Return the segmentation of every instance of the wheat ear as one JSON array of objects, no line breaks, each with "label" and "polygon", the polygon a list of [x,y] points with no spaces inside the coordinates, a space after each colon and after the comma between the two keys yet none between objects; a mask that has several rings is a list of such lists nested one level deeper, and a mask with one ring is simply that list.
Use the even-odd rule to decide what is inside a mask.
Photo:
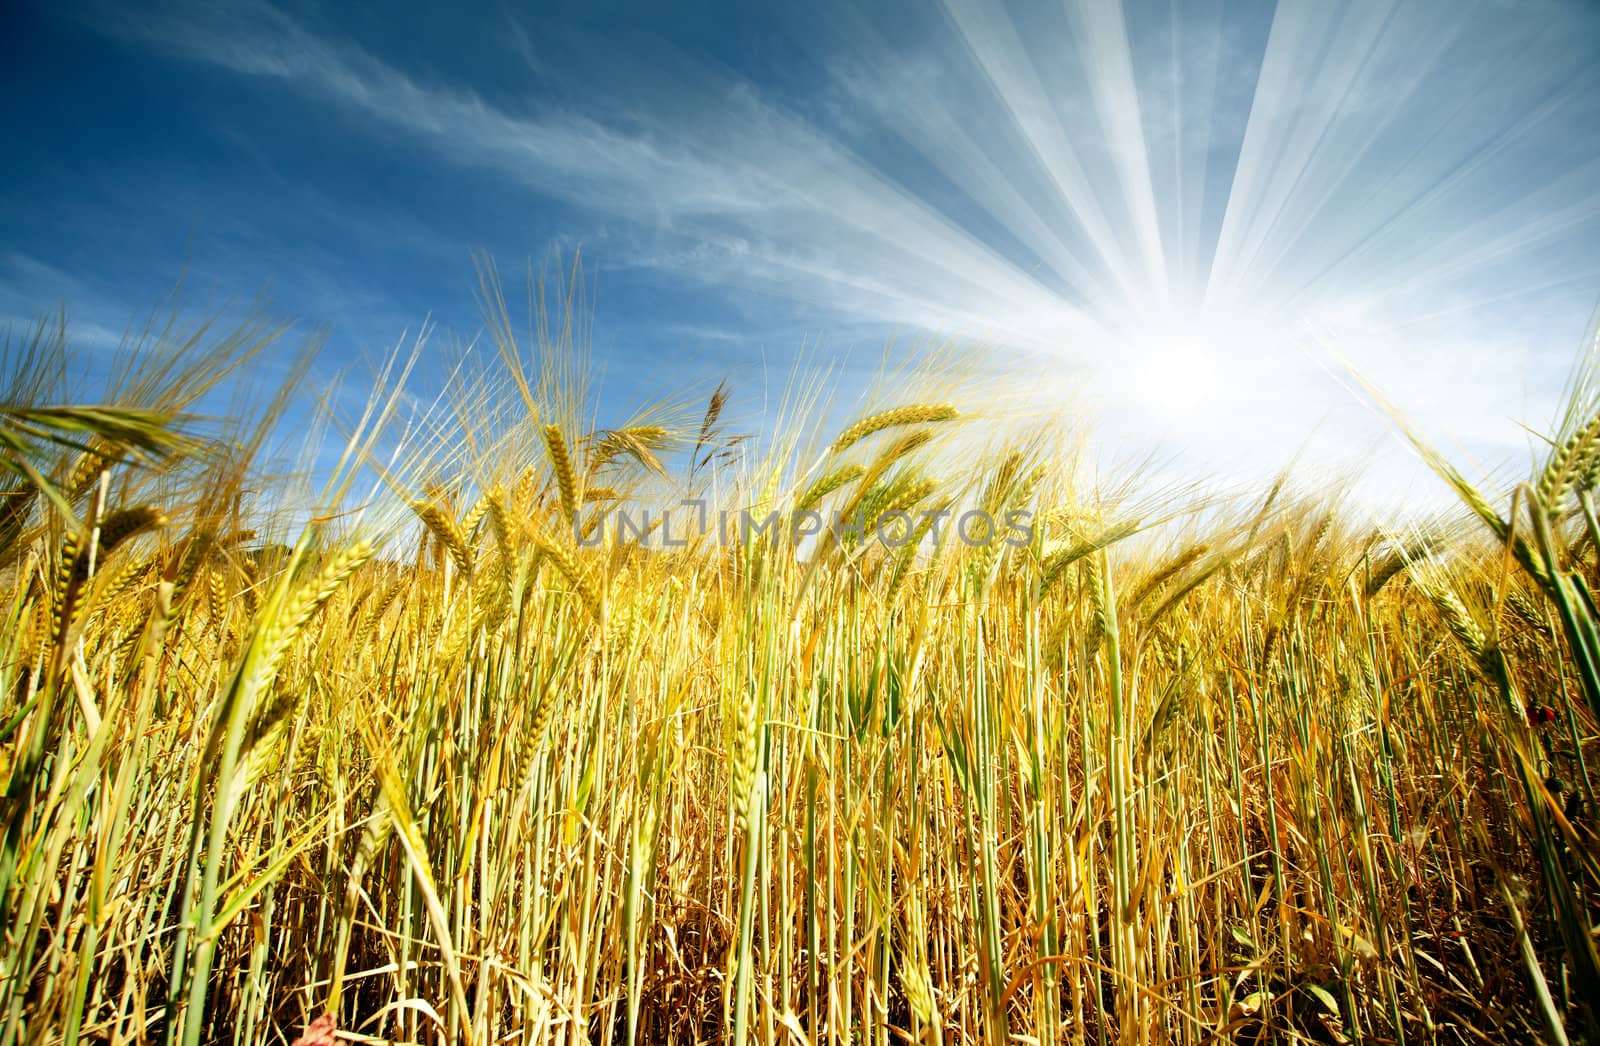
[{"label": "wheat ear", "polygon": [[959,416],[954,406],[917,404],[890,409],[867,417],[855,423],[842,432],[830,448],[835,452],[840,452],[874,434],[889,428],[913,424],[923,424],[949,421]]},{"label": "wheat ear", "polygon": [[470,574],[472,563],[471,551],[460,526],[440,505],[432,501],[415,501],[412,506],[418,517],[435,536],[448,553],[462,574]]},{"label": "wheat ear", "polygon": [[1155,594],[1177,575],[1209,551],[1210,545],[1203,543],[1199,543],[1185,550],[1143,582],[1133,595],[1129,602],[1130,606],[1139,607],[1146,599]]},{"label": "wheat ear", "polygon": [[1536,488],[1537,497],[1548,512],[1559,513],[1563,508],[1576,482],[1581,478],[1586,477],[1600,455],[1600,415],[1597,415],[1554,450]]},{"label": "wheat ear", "polygon": [[1137,522],[1127,522],[1117,525],[1092,538],[1055,551],[1046,555],[1041,566],[1041,586],[1048,587],[1061,577],[1067,566],[1135,533],[1139,526]]},{"label": "wheat ear", "polygon": [[598,617],[599,611],[599,603],[594,591],[570,552],[559,544],[541,536],[537,540],[537,546],[540,552],[553,563],[577,592],[586,610],[592,615]]},{"label": "wheat ear", "polygon": [[934,522],[948,507],[948,501],[933,511],[925,512],[900,552],[894,566],[884,598],[885,605],[892,607],[908,576],[922,542],[926,537]]},{"label": "wheat ear", "polygon": [[313,617],[374,552],[369,542],[358,542],[333,557],[316,577],[299,588],[285,603],[268,629],[263,642],[263,658],[258,670],[258,685],[270,679],[276,672],[277,666],[290,646]]},{"label": "wheat ear", "polygon": [[795,508],[797,512],[803,512],[811,509],[824,498],[850,482],[861,477],[866,471],[865,467],[859,464],[848,464],[832,471],[817,480],[802,496],[796,503]]},{"label": "wheat ear", "polygon": [[542,433],[558,488],[564,518],[569,525],[575,520],[579,502],[576,477],[566,442],[558,426],[551,424],[545,424]]}]

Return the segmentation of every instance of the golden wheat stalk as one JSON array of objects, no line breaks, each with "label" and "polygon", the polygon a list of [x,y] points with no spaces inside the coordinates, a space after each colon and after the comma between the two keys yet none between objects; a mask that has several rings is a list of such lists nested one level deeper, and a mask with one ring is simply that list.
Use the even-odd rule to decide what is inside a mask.
[{"label": "golden wheat stalk", "polygon": [[971,549],[970,557],[967,563],[967,577],[981,600],[986,597],[1002,547],[1002,540],[992,521],[981,543]]},{"label": "golden wheat stalk", "polygon": [[891,428],[914,424],[928,424],[948,421],[959,417],[954,406],[918,404],[890,409],[864,418],[844,430],[830,447],[836,454],[876,433]]},{"label": "golden wheat stalk", "polygon": [[559,544],[540,535],[536,542],[539,551],[552,562],[577,592],[584,607],[592,616],[599,617],[599,603],[594,590],[570,551]]},{"label": "golden wheat stalk", "polygon": [[64,537],[58,554],[57,569],[51,592],[51,604],[52,608],[51,633],[58,638],[62,637],[67,624],[71,618],[79,587],[87,573],[86,567],[80,572],[80,559],[86,555],[87,538],[70,529]]},{"label": "golden wheat stalk", "polygon": [[636,607],[632,604],[627,604],[611,614],[604,633],[604,644],[607,649],[616,654],[625,653],[632,644],[639,622],[639,617]]},{"label": "golden wheat stalk", "polygon": [[1137,607],[1161,589],[1177,575],[1186,569],[1210,550],[1210,545],[1202,542],[1189,547],[1145,580],[1134,593],[1129,601],[1130,606]]},{"label": "golden wheat stalk", "polygon": [[230,550],[242,544],[255,540],[258,535],[256,530],[248,528],[238,528],[227,532],[217,539],[216,545],[219,549]]},{"label": "golden wheat stalk", "polygon": [[733,684],[724,708],[730,753],[730,797],[741,833],[749,833],[751,813],[755,805],[751,800],[760,758],[760,724],[758,718],[755,686],[747,681]]},{"label": "golden wheat stalk", "polygon": [[353,574],[370,558],[374,550],[370,543],[362,541],[350,546],[333,557],[316,577],[302,585],[284,604],[275,616],[263,638],[263,655],[255,682],[260,685],[271,679],[287,650],[315,615]]},{"label": "golden wheat stalk", "polygon": [[502,554],[508,556],[515,531],[511,515],[511,504],[503,488],[497,486],[491,490],[486,497],[491,523],[495,532],[495,538]]},{"label": "golden wheat stalk", "polygon": [[1145,618],[1144,623],[1146,627],[1152,626],[1168,614],[1191,593],[1210,578],[1224,569],[1231,562],[1227,556],[1219,555],[1188,578]]},{"label": "golden wheat stalk", "polygon": [[336,1009],[342,1001],[342,989],[351,928],[362,894],[363,880],[379,854],[394,835],[395,822],[382,789],[374,797],[372,807],[360,834],[349,867],[333,954],[329,996]]},{"label": "golden wheat stalk", "polygon": [[414,501],[412,505],[413,510],[446,551],[462,574],[471,574],[472,558],[470,548],[460,526],[436,501]]},{"label": "golden wheat stalk", "polygon": [[919,552],[921,546],[939,515],[948,508],[948,501],[923,514],[898,556],[884,596],[884,604],[889,607],[893,607],[896,599],[907,578]]},{"label": "golden wheat stalk", "polygon": [[1106,555],[1103,545],[1083,558],[1083,568],[1090,601],[1091,613],[1091,630],[1089,638],[1090,650],[1096,650],[1107,633],[1112,622],[1109,616],[1116,613],[1116,609],[1107,599],[1107,588],[1105,580],[1107,570]]},{"label": "golden wheat stalk", "polygon": [[931,971],[928,964],[925,901],[919,893],[913,890],[905,895],[905,924],[901,939],[900,968],[902,985],[909,1007],[918,1020],[931,1032],[930,1038],[934,1041],[943,1041],[941,1019],[934,993]]},{"label": "golden wheat stalk", "polygon": [[1550,513],[1557,514],[1563,511],[1573,488],[1578,481],[1586,478],[1600,457],[1600,413],[1571,435],[1567,441],[1554,449],[1536,487],[1536,494],[1541,505]]},{"label": "golden wheat stalk", "polygon": [[1514,590],[1506,595],[1506,605],[1519,621],[1542,637],[1548,639],[1552,637],[1553,633],[1549,621],[1524,596]]},{"label": "golden wheat stalk", "polygon": [[1009,502],[1014,487],[1021,474],[1023,459],[1021,452],[1013,451],[1004,458],[991,477],[979,504],[988,513],[995,514]]},{"label": "golden wheat stalk", "polygon": [[223,574],[220,570],[210,569],[207,575],[207,588],[209,604],[208,611],[213,621],[222,621],[226,616],[228,611],[225,588],[225,579]]},{"label": "golden wheat stalk", "polygon": [[803,512],[813,508],[830,494],[863,475],[866,470],[864,466],[852,463],[834,470],[820,478],[807,490],[795,504],[796,511]]},{"label": "golden wheat stalk", "polygon": [[404,581],[396,581],[386,587],[372,603],[352,637],[352,646],[358,651],[364,649],[368,640],[377,626],[382,620],[406,586]]},{"label": "golden wheat stalk", "polygon": [[166,525],[167,519],[160,509],[151,504],[133,508],[114,511],[105,517],[99,527],[98,547],[101,553],[108,554],[129,539],[147,530],[159,528]]},{"label": "golden wheat stalk", "polygon": [[878,482],[862,492],[853,508],[853,522],[859,522],[862,531],[857,537],[865,537],[888,504],[907,483],[907,478],[902,475]]},{"label": "golden wheat stalk", "polygon": [[657,425],[638,425],[603,433],[594,444],[589,463],[590,474],[599,471],[623,456],[629,456],[648,469],[665,477],[666,471],[655,452],[667,443],[670,434],[665,427]]},{"label": "golden wheat stalk", "polygon": [[286,735],[288,725],[297,715],[302,705],[303,689],[296,687],[282,687],[264,704],[258,707],[247,724],[241,748],[240,779],[246,787],[258,780],[274,765],[278,757],[278,742]]},{"label": "golden wheat stalk", "polygon": [[935,493],[940,485],[933,478],[924,478],[908,484],[896,491],[891,491],[881,506],[877,508],[870,516],[865,517],[865,526],[869,528],[875,527],[879,522],[894,513],[903,513]]},{"label": "golden wheat stalk", "polygon": [[1460,596],[1437,577],[1414,579],[1438,611],[1447,629],[1469,654],[1474,665],[1486,680],[1493,682],[1498,680],[1500,669],[1499,652],[1483,622],[1470,610]]},{"label": "golden wheat stalk", "polygon": [[1408,566],[1437,545],[1436,540],[1429,538],[1422,538],[1405,547],[1394,549],[1372,567],[1364,591],[1365,598],[1370,599],[1377,595],[1392,579],[1405,570]]},{"label": "golden wheat stalk", "polygon": [[105,456],[95,451],[90,451],[78,454],[62,486],[63,490],[72,501],[86,494],[95,484],[108,463]]},{"label": "golden wheat stalk", "polygon": [[1067,567],[1071,564],[1135,533],[1140,526],[1136,521],[1128,521],[1112,527],[1094,537],[1047,553],[1041,565],[1041,587],[1048,587],[1061,577]]},{"label": "golden wheat stalk", "polygon": [[461,522],[460,530],[467,539],[471,540],[489,509],[489,495],[484,495],[475,502]]},{"label": "golden wheat stalk", "polygon": [[171,611],[175,614],[181,601],[185,599],[196,575],[212,551],[215,534],[208,528],[201,528],[192,534],[183,546],[182,552],[175,561],[170,579],[173,584]]},{"label": "golden wheat stalk", "polygon": [[1452,593],[1436,588],[1428,593],[1449,630],[1474,657],[1481,659],[1489,651],[1489,642],[1487,633],[1480,623],[1471,615],[1459,598]]},{"label": "golden wheat stalk", "polygon": [[152,557],[146,557],[128,561],[106,578],[100,601],[106,605],[112,604],[135,588],[142,582],[152,566],[154,561]]},{"label": "golden wheat stalk", "polygon": [[934,436],[927,429],[909,432],[895,440],[877,456],[856,483],[855,491],[841,512],[843,518],[855,518],[868,498],[878,487],[878,482],[895,463],[930,442]]},{"label": "golden wheat stalk", "polygon": [[[70,531],[62,543],[53,601],[55,634],[59,637],[77,621],[82,588],[90,574],[89,540],[87,536]],[[120,545],[146,530],[165,525],[167,519],[157,507],[147,505],[111,512],[101,521],[94,536],[95,559],[97,568]]]},{"label": "golden wheat stalk", "polygon": [[578,484],[566,441],[559,427],[553,424],[544,424],[542,433],[556,481],[563,515],[568,526],[575,520],[579,504]]},{"label": "golden wheat stalk", "polygon": [[509,613],[512,583],[513,579],[510,564],[504,556],[497,553],[492,558],[491,569],[481,570],[474,588],[474,614],[470,624],[469,632],[482,628],[489,632],[493,632]]},{"label": "golden wheat stalk", "polygon": [[1041,464],[1036,466],[1019,482],[1009,501],[1011,507],[1018,507],[1025,506],[1031,502],[1049,473],[1049,466]]}]

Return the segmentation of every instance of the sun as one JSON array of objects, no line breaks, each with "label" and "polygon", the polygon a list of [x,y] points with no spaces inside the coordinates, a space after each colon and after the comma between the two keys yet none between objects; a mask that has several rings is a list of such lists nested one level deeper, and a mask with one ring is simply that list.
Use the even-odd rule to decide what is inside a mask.
[{"label": "sun", "polygon": [[1177,335],[1167,336],[1130,346],[1123,378],[1128,401],[1154,420],[1183,421],[1210,411],[1222,387],[1223,355],[1209,339]]},{"label": "sun", "polygon": [[1248,347],[1241,331],[1229,336],[1228,325],[1199,315],[1154,317],[1113,338],[1103,362],[1103,374],[1113,409],[1119,406],[1137,415],[1143,424],[1159,429],[1183,429],[1202,418],[1214,417],[1220,401],[1230,397],[1230,375],[1238,372],[1237,356]]}]

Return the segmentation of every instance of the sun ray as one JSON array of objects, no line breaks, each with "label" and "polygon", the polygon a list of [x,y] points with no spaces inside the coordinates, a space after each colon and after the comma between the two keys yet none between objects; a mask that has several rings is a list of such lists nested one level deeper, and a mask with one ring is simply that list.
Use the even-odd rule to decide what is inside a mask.
[{"label": "sun ray", "polygon": [[955,22],[966,47],[999,98],[1006,116],[1018,127],[1034,156],[1046,171],[1072,216],[1079,222],[1111,280],[1125,300],[1135,301],[1143,286],[1127,253],[1127,245],[1119,236],[1079,156],[1064,131],[1055,107],[1010,19],[970,0],[946,0],[945,9]]},{"label": "sun ray", "polygon": [[1166,304],[1169,297],[1167,272],[1145,138],[1145,123],[1140,113],[1139,98],[1121,0],[1113,5],[1095,0],[1069,0],[1069,9],[1084,38],[1078,52],[1087,67],[1090,90],[1120,182],[1119,188],[1128,210],[1135,239],[1145,267],[1146,285],[1160,304]]}]

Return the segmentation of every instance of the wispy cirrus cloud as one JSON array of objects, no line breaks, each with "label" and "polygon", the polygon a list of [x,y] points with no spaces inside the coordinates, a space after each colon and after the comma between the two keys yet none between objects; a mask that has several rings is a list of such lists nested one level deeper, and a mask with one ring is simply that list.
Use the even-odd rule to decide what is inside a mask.
[{"label": "wispy cirrus cloud", "polygon": [[747,85],[727,81],[664,85],[666,93],[701,92],[692,108],[704,114],[692,126],[653,124],[647,113],[614,112],[615,123],[568,111],[512,112],[491,104],[475,91],[446,84],[425,84],[350,41],[324,40],[278,9],[266,5],[222,6],[172,16],[112,17],[109,29],[124,39],[246,76],[279,82],[314,104],[330,105],[414,137],[447,163],[491,167],[513,184],[601,215],[624,219],[652,235],[635,238],[628,260],[677,266],[704,279],[782,288],[800,298],[891,323],[970,329],[979,317],[986,333],[1038,337],[1014,325],[1019,301],[1029,316],[1050,315],[1054,330],[1088,321],[995,250],[861,161],[826,135],[761,100]]},{"label": "wispy cirrus cloud", "polygon": [[[127,317],[99,302],[78,278],[54,265],[19,250],[0,251],[0,331],[19,342],[30,338],[43,324],[49,326],[65,318],[70,321],[71,340],[74,344],[96,352],[111,351],[124,343],[126,331],[116,324],[127,322]],[[69,318],[66,313],[68,302],[75,306]]]},{"label": "wispy cirrus cloud", "polygon": [[[429,142],[456,162],[491,166],[534,189],[600,208],[639,212],[663,205],[682,213],[737,210],[759,205],[757,189],[707,161],[651,142],[645,135],[623,133],[574,112],[521,117],[496,108],[472,90],[440,84],[424,84],[351,41],[328,40],[311,32],[291,16],[267,4],[225,4],[192,6],[179,13],[109,14],[105,27],[121,38],[245,76],[278,81],[315,103],[336,105]],[[639,190],[654,187],[643,199]]]}]

